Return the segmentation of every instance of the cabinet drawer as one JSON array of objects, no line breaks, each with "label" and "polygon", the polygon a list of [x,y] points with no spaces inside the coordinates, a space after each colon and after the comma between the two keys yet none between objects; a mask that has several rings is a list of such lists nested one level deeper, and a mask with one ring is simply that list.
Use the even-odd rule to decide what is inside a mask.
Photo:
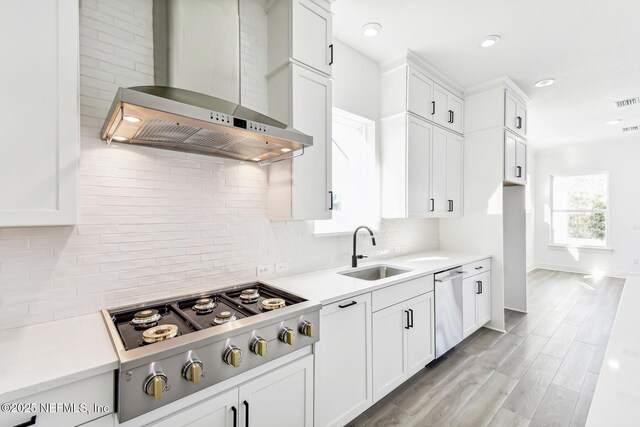
[{"label": "cabinet drawer", "polygon": [[[2,425],[17,425],[29,421],[32,416],[36,416],[37,425],[53,427],[66,427],[79,425],[106,415],[114,411],[114,373],[110,371],[99,375],[29,396],[9,403],[9,405],[14,405],[19,412],[2,413]],[[28,408],[27,412],[19,408]]]},{"label": "cabinet drawer", "polygon": [[469,277],[491,270],[491,258],[487,258],[476,262],[463,265],[462,269],[465,273],[464,272],[463,278]]},{"label": "cabinet drawer", "polygon": [[430,275],[424,276],[391,286],[372,292],[372,311],[377,311],[433,290],[434,288],[434,278],[431,273]]}]

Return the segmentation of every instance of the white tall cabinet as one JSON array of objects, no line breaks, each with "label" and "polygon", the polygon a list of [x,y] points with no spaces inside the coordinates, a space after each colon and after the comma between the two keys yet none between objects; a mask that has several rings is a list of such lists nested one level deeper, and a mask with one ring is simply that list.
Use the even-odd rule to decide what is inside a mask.
[{"label": "white tall cabinet", "polygon": [[68,225],[77,223],[79,132],[79,4],[77,0],[64,0],[45,2],[34,0],[8,0],[0,3],[0,36],[3,41],[3,65],[0,69],[0,78],[5,82],[0,109],[0,123],[3,133],[0,149],[0,227],[18,226]]},{"label": "white tall cabinet", "polygon": [[[526,161],[527,143],[525,138],[527,123],[527,96],[509,78],[505,77],[465,90],[465,130],[464,217],[440,220],[440,235],[441,249],[492,254],[490,302],[475,307],[467,306],[469,310],[489,307],[491,314],[488,326],[499,331],[504,331],[504,308],[526,312],[527,308],[526,283],[526,254],[525,189],[528,174]],[[473,289],[474,283],[466,282],[467,293]],[[466,330],[475,326],[469,319]]]},{"label": "white tall cabinet", "polygon": [[436,76],[434,71],[429,72],[430,67],[409,51],[401,58],[384,65],[381,77],[381,111],[382,217],[389,218],[425,217],[437,218],[459,216],[463,213],[463,113],[464,101],[455,92],[461,92],[450,83],[446,83],[443,76]]},{"label": "white tall cabinet", "polygon": [[303,220],[330,219],[332,207],[331,176],[331,153],[332,93],[331,70],[334,54],[332,40],[332,17],[329,3],[322,0],[279,0],[267,3],[268,29],[268,69],[269,115],[296,129],[313,137],[313,146],[305,149],[303,155],[271,164],[269,172],[269,195],[268,210],[271,220]]}]

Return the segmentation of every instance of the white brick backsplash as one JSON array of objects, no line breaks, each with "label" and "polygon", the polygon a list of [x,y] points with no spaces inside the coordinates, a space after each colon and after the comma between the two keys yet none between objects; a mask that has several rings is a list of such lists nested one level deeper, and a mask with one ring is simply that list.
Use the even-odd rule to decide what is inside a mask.
[{"label": "white brick backsplash", "polygon": [[[72,227],[0,228],[0,330],[93,312],[101,309],[220,287],[256,279],[256,265],[288,262],[288,275],[349,264],[352,236],[314,237],[312,221],[269,221],[266,210],[268,175],[266,168],[232,160],[125,145],[107,147],[99,138],[99,131],[118,86],[153,84],[151,0],[83,0],[80,19],[81,103],[80,213],[78,226]],[[267,114],[266,58],[267,32],[260,0],[242,0],[242,102],[249,107]],[[438,220],[383,220],[376,236],[378,245],[373,249],[367,236],[359,236],[359,249],[371,256],[378,250],[403,247],[406,252],[430,249],[438,237]]]}]

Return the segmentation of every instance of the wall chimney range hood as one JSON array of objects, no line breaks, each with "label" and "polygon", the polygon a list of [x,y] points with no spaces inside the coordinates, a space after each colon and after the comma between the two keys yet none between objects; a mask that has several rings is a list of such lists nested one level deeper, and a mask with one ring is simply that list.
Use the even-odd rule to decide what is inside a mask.
[{"label": "wall chimney range hood", "polygon": [[109,145],[113,142],[131,144],[265,163],[280,159],[293,157],[295,152],[313,144],[312,137],[299,132],[273,119],[234,103],[210,96],[182,89],[159,86],[143,86],[128,88],[119,88],[102,130],[102,137]]},{"label": "wall chimney range hood", "polygon": [[100,135],[109,144],[116,142],[258,162],[264,164],[301,155],[305,148],[313,144],[312,137],[299,132],[278,121],[241,105],[240,50],[240,5],[238,0],[153,0],[153,85],[118,89]]}]

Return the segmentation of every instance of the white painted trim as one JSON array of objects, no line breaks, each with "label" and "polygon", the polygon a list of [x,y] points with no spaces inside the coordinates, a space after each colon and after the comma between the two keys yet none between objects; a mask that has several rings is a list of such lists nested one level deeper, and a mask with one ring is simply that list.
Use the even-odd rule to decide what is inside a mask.
[{"label": "white painted trim", "polygon": [[550,243],[546,245],[549,249],[556,250],[572,249],[576,249],[580,251],[587,251],[613,253],[614,249],[610,247],[585,246],[576,245],[558,244]]},{"label": "white painted trim", "polygon": [[525,103],[530,102],[530,98],[512,79],[507,76],[503,76],[478,85],[467,88],[464,89],[464,96],[472,96],[493,89],[503,87],[510,90]]},{"label": "white painted trim", "polygon": [[525,311],[518,309],[505,306],[504,309],[521,313],[528,314],[528,311]]},{"label": "white painted trim", "polygon": [[[535,269],[539,269],[571,273],[588,275],[593,273],[593,271],[578,267],[572,266],[561,265],[551,264],[543,264],[536,264]],[[637,273],[620,271],[600,270],[603,276],[625,279],[630,276],[637,276]]]},{"label": "white painted trim", "polygon": [[483,327],[488,329],[496,331],[501,333],[505,333],[508,332],[504,329],[495,328],[487,325],[484,325]]}]

